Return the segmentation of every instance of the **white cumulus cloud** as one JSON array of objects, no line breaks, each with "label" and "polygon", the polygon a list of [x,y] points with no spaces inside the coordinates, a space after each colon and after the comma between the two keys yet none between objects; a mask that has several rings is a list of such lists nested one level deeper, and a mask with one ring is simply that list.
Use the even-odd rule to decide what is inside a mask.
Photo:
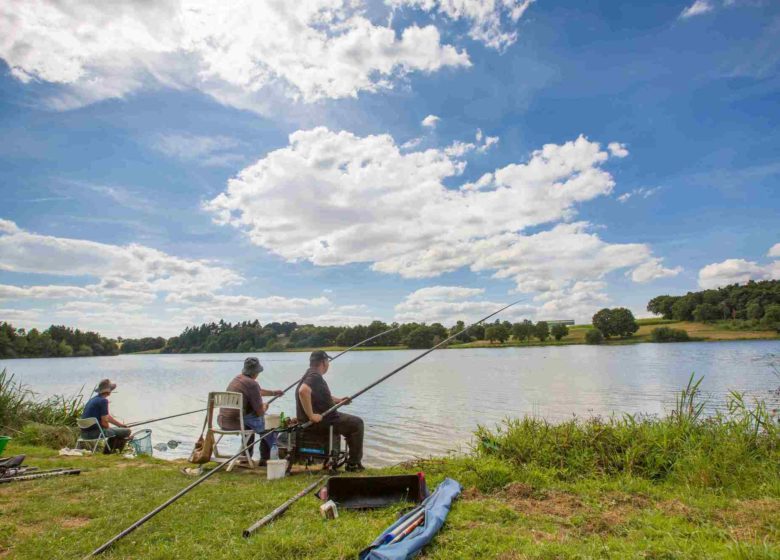
[{"label": "white cumulus cloud", "polygon": [[780,258],[780,243],[776,243],[778,244],[773,245],[768,252],[768,256],[771,257]]},{"label": "white cumulus cloud", "polygon": [[225,3],[202,0],[161,0],[153,3],[119,2],[86,2],[64,3],[51,0],[0,3],[0,56],[9,64],[13,76],[24,82],[39,80],[64,86],[51,105],[65,109],[102,99],[122,97],[145,88],[196,88],[226,103],[243,107],[260,106],[272,94],[310,102],[356,96],[361,92],[372,92],[391,87],[394,79],[410,72],[433,72],[445,67],[463,67],[471,65],[466,52],[441,43],[439,30],[433,25],[411,25],[399,31],[369,21],[363,2],[350,0],[312,0],[297,2],[282,2],[271,0],[247,0]]},{"label": "white cumulus cloud", "polygon": [[396,7],[411,7],[428,12],[434,12],[454,21],[463,20],[470,25],[469,34],[471,38],[497,50],[503,50],[514,43],[518,38],[517,24],[534,0],[385,0],[389,5]]},{"label": "white cumulus cloud", "polygon": [[[512,163],[459,188],[447,187],[443,182],[457,180],[466,164],[459,158],[469,151],[451,148],[404,152],[388,134],[360,137],[346,131],[336,132],[321,127],[292,133],[288,146],[271,152],[229,181],[226,191],[205,204],[218,223],[231,225],[245,232],[254,243],[290,261],[306,260],[320,266],[367,262],[373,270],[414,278],[433,277],[465,267],[513,280],[521,292],[559,291],[567,298],[576,282],[597,282],[613,271],[627,270],[634,281],[642,282],[679,273],[679,269],[666,269],[646,244],[612,244],[602,241],[587,222],[568,222],[576,213],[578,204],[612,193],[614,178],[601,167],[611,155],[583,136],[562,144],[549,144],[533,152],[526,162]],[[551,228],[527,236],[522,230],[552,223]]]},{"label": "white cumulus cloud", "polygon": [[[715,288],[736,283],[744,283],[750,280],[763,280],[780,279],[780,260],[775,260],[765,265],[743,259],[736,259],[732,258],[720,262],[707,265],[699,271],[698,279],[700,287],[707,289]],[[776,258],[780,257],[780,251],[775,251],[780,244],[777,244],[770,249],[768,256]]]},{"label": "white cumulus cloud", "polygon": [[24,230],[11,221],[0,219],[0,270],[15,273],[54,275],[70,282],[86,281],[84,285],[63,284],[17,285],[0,283],[0,302],[5,306],[0,312],[0,320],[11,321],[15,326],[44,328],[53,323],[61,323],[98,331],[109,336],[175,335],[188,325],[222,319],[234,321],[258,319],[262,322],[285,320],[321,324],[351,324],[370,320],[365,310],[351,305],[338,305],[324,297],[298,297],[231,295],[223,292],[236,289],[244,280],[240,274],[215,262],[177,257],[155,249],[136,244],[121,246],[85,240],[41,235]]}]

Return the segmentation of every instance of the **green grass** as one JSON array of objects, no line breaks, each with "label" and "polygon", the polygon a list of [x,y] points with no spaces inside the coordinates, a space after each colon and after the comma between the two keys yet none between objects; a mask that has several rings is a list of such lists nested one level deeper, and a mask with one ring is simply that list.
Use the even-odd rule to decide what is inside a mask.
[{"label": "green grass", "polygon": [[[415,461],[402,466],[366,472],[371,474],[425,471],[430,488],[449,476],[461,482],[466,491],[455,504],[443,530],[420,557],[425,559],[682,558],[780,558],[780,430],[776,416],[762,402],[749,405],[735,392],[727,413],[715,418],[702,417],[703,404],[693,379],[679,395],[675,412],[663,420],[629,417],[550,424],[536,419],[511,420],[495,428],[478,430],[474,451],[465,455]],[[240,532],[312,481],[311,475],[303,473],[268,483],[260,470],[217,474],[108,551],[104,558],[225,558],[265,557],[277,559],[352,558],[396,518],[401,506],[367,512],[342,511],[338,520],[325,521],[319,516],[318,501],[309,495],[294,505],[284,516],[246,541]],[[81,476],[0,485],[0,558],[51,559],[82,557],[192,481],[179,472],[181,464],[146,458],[129,460],[116,456],[60,458],[50,449],[18,447],[13,441],[5,454],[28,453],[28,463],[47,468],[68,466],[85,469]]]}]

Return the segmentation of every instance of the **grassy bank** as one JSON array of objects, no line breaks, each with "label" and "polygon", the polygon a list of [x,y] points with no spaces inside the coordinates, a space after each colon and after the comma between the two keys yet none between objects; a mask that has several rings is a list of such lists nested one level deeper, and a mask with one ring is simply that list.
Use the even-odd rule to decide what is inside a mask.
[{"label": "grassy bank", "polygon": [[[664,419],[618,418],[575,421],[554,425],[529,417],[477,432],[473,452],[463,456],[416,461],[403,466],[372,471],[366,474],[425,471],[431,488],[448,475],[466,487],[442,531],[420,557],[433,559],[472,558],[780,558],[780,438],[776,416],[763,405],[748,405],[736,394],[726,415],[703,419],[694,384],[681,394],[676,412]],[[282,518],[245,541],[240,532],[311,481],[307,473],[268,483],[259,472],[219,473],[109,551],[104,558],[210,558],[265,557],[279,559],[351,558],[394,520],[401,507],[365,512],[343,512],[339,520],[325,521],[319,517],[318,501],[310,496],[295,504]],[[0,485],[0,557],[30,559],[79,558],[192,481],[179,472],[180,463],[118,457],[58,458],[52,450],[14,446],[8,452],[29,454],[28,462],[44,468],[71,466],[84,468],[82,476]]]}]

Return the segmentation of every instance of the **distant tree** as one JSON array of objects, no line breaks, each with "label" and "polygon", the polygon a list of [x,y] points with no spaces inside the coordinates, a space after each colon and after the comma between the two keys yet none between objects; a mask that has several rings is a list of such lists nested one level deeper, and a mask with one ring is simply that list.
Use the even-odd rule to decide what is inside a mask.
[{"label": "distant tree", "polygon": [[634,317],[632,312],[625,308],[616,308],[612,309],[604,308],[594,315],[592,320],[593,326],[599,330],[606,339],[612,336],[630,337],[640,328]]},{"label": "distant tree", "polygon": [[698,304],[697,298],[685,296],[678,299],[672,306],[672,319],[679,321],[693,321],[693,312]]},{"label": "distant tree", "polygon": [[596,313],[592,318],[592,324],[595,329],[599,330],[602,335],[606,338],[608,338],[612,335],[613,329],[611,323],[612,315],[611,310],[607,308],[603,308]]},{"label": "distant tree", "polygon": [[[459,332],[463,331],[466,327],[465,323],[459,319],[454,326],[450,328],[449,332],[449,336],[452,336]],[[471,336],[470,332],[466,332],[459,335],[455,340],[459,342],[471,342]]]},{"label": "distant tree", "polygon": [[547,322],[541,321],[535,324],[534,331],[534,336],[543,342],[550,336],[550,330]]},{"label": "distant tree", "polygon": [[585,340],[587,344],[595,345],[603,343],[604,337],[600,330],[596,329],[591,329],[585,332]]},{"label": "distant tree", "polygon": [[485,338],[491,342],[497,341],[500,343],[504,343],[509,337],[509,332],[504,325],[500,324],[494,324],[486,328],[485,333]]},{"label": "distant tree", "polygon": [[721,314],[716,304],[702,303],[695,307],[692,314],[694,321],[701,322],[709,322],[718,320],[720,318]]},{"label": "distant tree", "polygon": [[406,343],[409,348],[420,349],[426,349],[433,346],[434,330],[427,326],[420,326],[411,332],[408,336]]},{"label": "distant tree", "polygon": [[762,325],[768,328],[772,328],[778,330],[780,333],[780,304],[775,304],[766,307],[762,320]]},{"label": "distant tree", "polygon": [[747,314],[747,318],[753,320],[758,320],[762,318],[764,312],[762,307],[760,303],[756,302],[752,302],[747,305],[746,310]]},{"label": "distant tree", "polygon": [[652,313],[658,315],[662,315],[662,318],[668,320],[673,318],[672,307],[679,297],[677,297],[666,295],[661,295],[650,300],[647,306],[647,310]]},{"label": "distant tree", "polygon": [[556,341],[560,341],[563,337],[569,335],[569,330],[567,326],[561,323],[557,323],[552,326],[550,331],[551,335],[555,338]]},{"label": "distant tree", "polygon": [[481,324],[473,326],[469,331],[469,334],[475,338],[473,339],[480,340],[485,340],[485,327]]},{"label": "distant tree", "polygon": [[526,320],[514,324],[511,331],[516,340],[523,341],[530,339],[534,334],[534,326],[531,321],[526,319]]},{"label": "distant tree", "polygon": [[75,355],[79,357],[88,357],[93,356],[93,349],[85,344],[82,344],[77,350]]}]

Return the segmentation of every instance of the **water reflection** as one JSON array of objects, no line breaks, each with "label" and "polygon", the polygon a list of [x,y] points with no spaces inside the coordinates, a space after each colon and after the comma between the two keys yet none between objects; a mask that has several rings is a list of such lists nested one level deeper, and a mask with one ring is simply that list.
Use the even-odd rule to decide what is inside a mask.
[{"label": "water reflection", "polygon": [[[347,409],[366,420],[366,463],[374,465],[390,464],[416,456],[438,455],[467,444],[476,424],[491,425],[508,416],[531,414],[554,420],[598,414],[625,413],[663,414],[674,402],[675,394],[686,384],[691,372],[706,376],[702,388],[710,398],[709,412],[721,407],[730,388],[764,397],[780,384],[766,357],[780,352],[780,341],[744,341],[719,343],[647,344],[613,347],[577,346],[492,349],[445,350],[433,353],[361,397]],[[145,355],[91,358],[11,360],[0,363],[44,397],[56,393],[74,394],[83,386],[88,390],[105,376],[120,384],[111,401],[112,413],[130,422],[201,408],[210,390],[222,390],[240,370],[245,354],[220,354],[216,355]],[[383,351],[379,352],[351,352],[335,362],[326,377],[335,396],[349,395],[417,354],[413,351]],[[187,457],[203,422],[203,413],[150,424],[154,443],[178,440],[184,442],[175,450],[154,453],[160,457]],[[307,353],[257,355],[266,368],[259,380],[266,389],[284,388],[302,375],[307,366]],[[294,413],[292,392],[274,403],[274,410]]]}]

